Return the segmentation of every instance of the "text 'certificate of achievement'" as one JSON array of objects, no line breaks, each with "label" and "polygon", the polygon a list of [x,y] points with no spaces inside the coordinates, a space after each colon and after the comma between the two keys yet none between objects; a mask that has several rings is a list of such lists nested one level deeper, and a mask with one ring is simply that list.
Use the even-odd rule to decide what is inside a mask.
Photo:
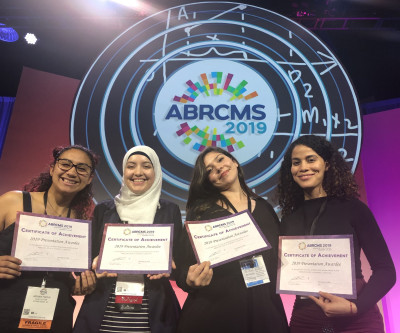
[{"label": "text 'certificate of achievement'", "polygon": [[280,263],[278,268],[277,293],[301,295],[305,296],[312,295],[317,296],[319,291],[327,292],[341,297],[355,299],[356,297],[356,287],[353,240],[353,235],[332,235],[328,236],[324,235],[319,236],[314,235],[312,236],[281,236],[279,239],[279,255]]},{"label": "text 'certificate of achievement'", "polygon": [[73,271],[78,272],[90,269],[91,265],[91,221],[80,220],[51,216],[22,212],[18,212],[15,227],[11,255],[17,257],[22,261],[21,270],[42,271]]},{"label": "text 'certificate of achievement'", "polygon": [[171,273],[172,252],[173,230],[173,224],[106,224],[104,230],[102,242],[99,257],[98,272],[120,273],[133,274],[152,274]]},{"label": "text 'certificate of achievement'", "polygon": [[186,221],[185,226],[187,231],[198,263],[206,261],[211,261],[210,267],[215,267],[271,248],[272,247],[247,209],[245,211],[234,214],[227,217],[203,221]]}]

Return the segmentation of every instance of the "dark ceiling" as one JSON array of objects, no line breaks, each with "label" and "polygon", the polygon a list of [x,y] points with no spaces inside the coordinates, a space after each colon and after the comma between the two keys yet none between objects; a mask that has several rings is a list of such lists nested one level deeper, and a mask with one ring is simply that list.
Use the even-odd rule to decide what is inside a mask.
[{"label": "dark ceiling", "polygon": [[[196,1],[152,0],[144,1],[146,8],[138,12],[114,3],[98,0],[0,0],[0,23],[7,27],[13,27],[18,33],[20,37],[17,42],[9,43],[0,40],[0,96],[16,96],[20,75],[24,66],[81,80],[92,62],[114,37],[151,12],[186,3],[191,3]],[[270,9],[297,20],[312,28],[318,18],[379,18],[379,20],[358,20],[356,25],[348,23],[342,27],[343,21],[338,19],[336,29],[330,29],[326,26],[320,25],[314,31],[334,52],[347,70],[352,79],[361,103],[385,100],[400,97],[400,0],[266,0],[262,1],[239,1]],[[28,32],[34,32],[40,39],[36,45],[27,45],[23,37]],[[300,10],[306,15],[301,19],[296,16]]]}]

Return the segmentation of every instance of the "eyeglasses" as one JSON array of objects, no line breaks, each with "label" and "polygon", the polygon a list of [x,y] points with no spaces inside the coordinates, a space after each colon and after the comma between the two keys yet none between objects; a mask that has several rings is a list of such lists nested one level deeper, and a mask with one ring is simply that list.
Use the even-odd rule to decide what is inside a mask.
[{"label": "eyeglasses", "polygon": [[92,167],[84,163],[82,163],[74,164],[71,160],[67,159],[57,159],[58,167],[63,171],[68,171],[73,167],[75,167],[76,171],[79,175],[86,176],[88,176],[92,171]]}]

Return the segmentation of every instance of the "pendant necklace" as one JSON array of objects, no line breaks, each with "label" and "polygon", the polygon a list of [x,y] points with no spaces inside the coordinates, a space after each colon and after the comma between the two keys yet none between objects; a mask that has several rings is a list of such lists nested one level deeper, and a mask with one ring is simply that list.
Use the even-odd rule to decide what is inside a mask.
[{"label": "pendant necklace", "polygon": [[[56,211],[52,205],[51,205],[50,201],[48,201],[48,191],[49,190],[45,191],[43,198],[44,206],[44,214],[47,215],[48,215],[47,210],[47,201],[52,209],[55,213]],[[67,218],[69,218],[71,214],[71,209],[69,206],[68,209]],[[62,216],[62,212],[60,215],[57,216],[61,217]]]}]

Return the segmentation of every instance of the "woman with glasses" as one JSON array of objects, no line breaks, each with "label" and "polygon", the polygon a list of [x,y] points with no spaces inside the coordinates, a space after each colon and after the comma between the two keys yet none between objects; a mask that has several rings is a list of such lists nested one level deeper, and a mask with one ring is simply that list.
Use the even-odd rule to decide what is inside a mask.
[{"label": "woman with glasses", "polygon": [[[384,333],[384,327],[382,317],[376,304],[390,289],[395,284],[396,274],[392,259],[378,225],[369,208],[358,199],[358,188],[353,176],[341,154],[332,144],[323,138],[312,135],[305,135],[294,141],[286,152],[280,169],[279,202],[282,208],[282,216],[281,231],[283,235],[293,236],[326,235],[353,235],[357,298],[350,300],[321,291],[319,297],[297,297],[295,302],[290,324],[291,333],[315,333],[319,332],[342,333]],[[372,269],[372,275],[367,283],[362,276],[360,254],[362,248]]]},{"label": "woman with glasses", "polygon": [[[91,184],[97,162],[97,158],[93,152],[81,146],[56,147],[53,151],[53,158],[48,171],[41,174],[24,187],[24,191],[11,191],[0,196],[0,327],[2,332],[26,332],[31,330],[18,328],[28,288],[33,287],[40,287],[44,278],[46,282],[46,288],[55,288],[59,290],[53,319],[50,330],[43,330],[43,332],[72,332],[72,319],[75,302],[71,296],[71,292],[75,294],[87,294],[94,290],[95,282],[94,272],[88,271],[84,272],[74,280],[72,273],[58,272],[21,271],[21,260],[10,255],[14,233],[16,216],[19,211],[77,219],[90,219],[92,200]],[[42,332],[35,329],[34,332]]]},{"label": "woman with glasses", "polygon": [[[277,252],[278,242],[279,221],[271,205],[251,191],[245,182],[243,171],[237,160],[228,152],[220,148],[209,147],[202,152],[196,160],[187,203],[187,221],[209,220],[228,216],[247,209],[250,213],[273,248],[252,256],[224,264],[211,269],[208,261],[197,264],[187,233],[183,232],[180,250],[181,255],[177,263],[178,276],[177,281],[179,287],[189,293],[183,308],[178,327],[178,333],[218,333],[222,332],[237,333],[288,333],[288,327],[285,313],[280,297],[276,293]],[[247,288],[241,267],[245,266],[249,259],[253,260],[253,265],[266,268],[257,271],[258,276],[263,282]]]},{"label": "woman with glasses", "polygon": [[[74,332],[78,333],[117,332],[163,333],[175,333],[180,309],[179,304],[169,281],[169,274],[138,274],[134,275],[101,273],[97,275],[98,279],[95,291],[91,295],[86,296],[74,326]],[[96,206],[92,226],[92,255],[96,257],[99,253],[105,223],[144,224],[174,224],[173,249],[173,259],[177,256],[176,246],[182,226],[181,216],[179,208],[176,204],[160,199],[162,183],[162,171],[158,156],[152,148],[145,146],[137,146],[128,150],[123,159],[123,173],[121,191],[113,200],[103,202]],[[137,296],[143,297],[141,304],[133,304],[127,305],[116,301],[116,291],[127,279],[135,281],[136,288],[140,291]],[[94,259],[93,269],[97,269],[97,258]]]}]

